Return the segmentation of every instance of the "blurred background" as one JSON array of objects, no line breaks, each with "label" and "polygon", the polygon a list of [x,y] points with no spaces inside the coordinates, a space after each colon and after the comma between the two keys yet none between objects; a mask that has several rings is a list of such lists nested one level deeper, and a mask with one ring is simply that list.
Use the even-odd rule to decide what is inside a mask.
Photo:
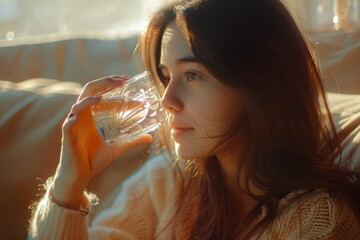
[{"label": "blurred background", "polygon": [[11,40],[18,38],[51,34],[65,33],[90,34],[95,32],[113,35],[127,35],[136,33],[143,26],[147,12],[158,4],[162,0],[75,0],[0,0],[0,40]]},{"label": "blurred background", "polygon": [[[127,35],[136,33],[143,25],[146,20],[146,16],[149,10],[164,0],[75,0],[0,0],[0,40],[10,40],[32,36],[63,33],[90,34],[94,32],[112,35]],[[360,24],[359,11],[360,13],[360,0],[284,0],[289,6],[294,14],[300,19],[303,26],[306,30],[323,31],[336,30]]]},{"label": "blurred background", "polygon": [[329,31],[343,29],[348,29],[360,25],[360,1],[358,0],[284,0],[284,2],[287,2],[290,9],[296,17],[298,17],[301,24],[306,31]]}]

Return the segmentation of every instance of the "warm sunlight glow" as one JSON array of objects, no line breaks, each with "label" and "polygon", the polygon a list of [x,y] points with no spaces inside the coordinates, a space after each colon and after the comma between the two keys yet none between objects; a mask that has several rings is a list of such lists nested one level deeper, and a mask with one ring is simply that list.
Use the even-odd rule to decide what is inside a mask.
[{"label": "warm sunlight glow", "polygon": [[9,40],[13,40],[15,36],[15,33],[12,31],[10,31],[6,33],[6,39]]}]

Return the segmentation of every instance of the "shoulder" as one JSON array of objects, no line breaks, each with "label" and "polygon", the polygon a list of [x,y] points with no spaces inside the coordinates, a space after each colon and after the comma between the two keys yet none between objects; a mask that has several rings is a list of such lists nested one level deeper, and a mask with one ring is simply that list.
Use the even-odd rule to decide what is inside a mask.
[{"label": "shoulder", "polygon": [[344,196],[338,193],[334,192],[330,192],[322,189],[318,189],[300,196],[296,203],[298,210],[303,216],[310,214],[311,216],[320,218],[327,221],[330,226],[346,219],[357,219],[350,207]]},{"label": "shoulder", "polygon": [[294,230],[293,233],[297,232],[299,236],[305,237],[305,239],[319,238],[324,239],[332,239],[340,237],[343,239],[360,239],[360,227],[359,218],[355,215],[350,206],[341,194],[334,193],[321,189],[319,189],[306,193],[300,191],[291,193],[280,201],[280,206],[286,206],[280,216],[283,220],[277,220],[280,221],[290,221],[288,225],[294,225],[289,228]]}]

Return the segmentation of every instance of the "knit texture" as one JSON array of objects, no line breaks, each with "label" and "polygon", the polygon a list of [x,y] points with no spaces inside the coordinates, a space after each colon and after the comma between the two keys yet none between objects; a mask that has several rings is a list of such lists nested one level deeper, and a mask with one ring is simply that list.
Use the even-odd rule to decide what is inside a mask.
[{"label": "knit texture", "polygon": [[[33,239],[64,239],[68,240],[91,239],[108,239],[119,240],[124,239],[128,240],[135,239],[172,239],[171,229],[167,226],[171,226],[171,220],[174,214],[176,197],[177,183],[172,165],[164,154],[147,161],[141,169],[124,182],[121,192],[112,207],[99,214],[89,226],[88,217],[84,217],[77,211],[60,207],[49,200],[48,194],[44,195],[34,211],[29,233]],[[303,196],[284,209],[271,226],[262,235],[252,238],[261,240],[274,239],[360,239],[360,224],[345,201],[339,196],[333,196],[324,190],[316,190]],[[176,233],[177,239],[186,239],[191,227],[191,222],[185,220]],[[302,192],[292,192],[279,202],[280,207]],[[187,215],[195,214],[193,206],[189,206]],[[92,207],[89,202],[87,207]]]}]

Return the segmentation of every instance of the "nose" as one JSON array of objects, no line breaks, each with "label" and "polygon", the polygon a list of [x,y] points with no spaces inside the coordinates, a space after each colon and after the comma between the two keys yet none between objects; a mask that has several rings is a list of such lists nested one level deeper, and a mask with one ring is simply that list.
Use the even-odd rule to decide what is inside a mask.
[{"label": "nose", "polygon": [[161,103],[165,110],[172,114],[182,111],[183,107],[184,107],[183,102],[181,99],[181,87],[176,85],[173,81],[170,81],[162,97]]}]

